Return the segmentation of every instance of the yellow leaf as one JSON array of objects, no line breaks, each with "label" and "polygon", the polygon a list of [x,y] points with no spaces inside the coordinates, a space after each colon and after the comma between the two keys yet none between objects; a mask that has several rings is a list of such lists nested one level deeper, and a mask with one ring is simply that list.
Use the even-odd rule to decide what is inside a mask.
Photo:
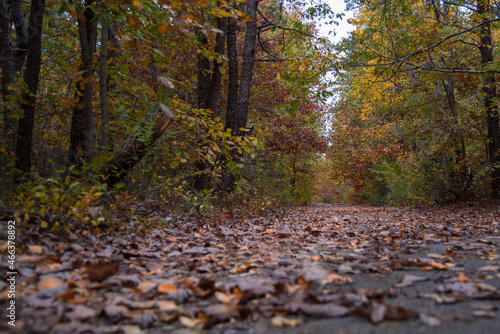
[{"label": "yellow leaf", "polygon": [[142,6],[141,2],[137,0],[133,0],[133,2],[132,0],[133,6],[138,7],[142,7]]}]

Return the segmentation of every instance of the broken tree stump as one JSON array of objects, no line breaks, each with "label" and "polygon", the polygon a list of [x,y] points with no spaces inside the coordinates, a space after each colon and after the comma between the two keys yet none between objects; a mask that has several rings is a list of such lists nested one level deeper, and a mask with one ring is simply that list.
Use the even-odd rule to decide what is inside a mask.
[{"label": "broken tree stump", "polygon": [[120,152],[117,153],[114,158],[104,165],[100,172],[102,176],[102,181],[106,183],[111,187],[122,180],[135,165],[143,158],[146,153],[148,148],[158,139],[159,139],[168,126],[172,123],[174,116],[172,112],[168,107],[161,103],[158,103],[154,110],[155,115],[159,111],[154,124],[151,136],[146,142],[136,137],[128,139],[122,144]]}]

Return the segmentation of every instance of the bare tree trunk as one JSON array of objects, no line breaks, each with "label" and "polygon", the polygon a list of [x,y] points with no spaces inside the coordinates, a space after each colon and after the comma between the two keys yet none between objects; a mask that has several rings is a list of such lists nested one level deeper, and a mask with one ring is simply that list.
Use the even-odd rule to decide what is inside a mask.
[{"label": "bare tree trunk", "polygon": [[93,101],[93,76],[92,61],[96,45],[97,31],[97,21],[94,13],[90,7],[93,3],[93,0],[86,0],[83,12],[84,18],[78,17],[78,26],[81,48],[83,79],[77,83],[77,96],[73,113],[71,128],[69,163],[79,165],[80,156],[83,155],[87,164],[92,161],[94,154],[93,150],[96,144],[96,134],[92,103]]},{"label": "bare tree trunk", "polygon": [[25,59],[28,51],[28,28],[25,17],[24,12],[22,8],[22,0],[10,0],[10,9],[12,20],[14,24],[16,32],[16,45],[14,51],[14,55],[13,70],[15,77],[21,77]]},{"label": "bare tree trunk", "polygon": [[223,63],[222,56],[225,52],[226,34],[225,35],[226,27],[226,19],[220,16],[217,20],[217,28],[223,32],[221,33],[217,33],[216,40],[217,44],[214,50],[218,57],[215,58],[212,69],[212,74],[209,88],[208,88],[206,101],[204,106],[209,109],[215,113],[220,92],[221,88],[222,76],[221,68],[223,67]]},{"label": "bare tree trunk", "polygon": [[238,104],[238,86],[239,80],[237,46],[237,37],[236,33],[237,29],[237,22],[235,18],[231,18],[228,20],[227,37],[228,70],[228,93],[227,100],[226,123],[226,128],[231,129],[234,134],[236,112]]},{"label": "bare tree trunk", "polygon": [[246,128],[249,108],[249,102],[253,73],[253,69],[255,61],[255,45],[257,33],[257,25],[256,18],[257,8],[260,0],[247,0],[247,6],[246,15],[252,19],[246,23],[246,29],[243,56],[242,54],[243,59],[240,84],[238,99],[238,106],[235,119],[235,124],[234,133],[237,135],[244,135],[240,128]]},{"label": "bare tree trunk", "polygon": [[208,58],[202,53],[203,48],[208,44],[208,40],[204,33],[198,30],[197,33],[198,42],[200,43],[199,53],[197,63],[198,76],[197,91],[197,102],[198,108],[202,109],[206,107],[206,103],[208,90],[210,83],[210,77],[209,73],[210,67],[210,62]]},{"label": "bare tree trunk", "polygon": [[101,51],[99,73],[100,95],[101,107],[100,105],[101,113],[101,120],[99,136],[99,146],[104,148],[108,145],[109,125],[110,116],[107,95],[108,91],[107,86],[107,73],[106,66],[108,58],[108,42],[109,22],[106,18],[106,21],[102,24],[101,41]]},{"label": "bare tree trunk", "polygon": [[[92,102],[93,104],[93,73],[92,62],[96,43],[97,31],[97,21],[93,12],[88,7],[85,11],[85,19],[78,18],[78,27],[81,45],[81,51],[84,71],[83,76],[84,85],[83,100],[84,131],[85,137],[85,160],[88,164],[92,161],[94,154],[93,150],[96,144],[96,133]],[[93,2],[89,0],[86,5],[90,6]]]},{"label": "bare tree trunk", "polygon": [[12,81],[12,51],[9,39],[10,35],[10,28],[8,10],[7,5],[5,0],[0,0],[0,70],[2,99],[3,125],[3,137],[6,142],[7,147],[12,147],[13,143],[12,132],[14,131],[15,121],[11,116],[11,109],[9,105],[9,96],[15,93],[9,88]]},{"label": "bare tree trunk", "polygon": [[[500,198],[500,124],[498,108],[495,101],[498,96],[494,74],[488,74],[483,75],[483,83],[484,103],[487,120],[487,133],[488,141],[489,163],[492,169],[491,178],[492,196]],[[479,49],[481,56],[481,65],[484,66],[493,61],[493,45],[491,29],[491,23],[488,22],[481,26],[479,35],[480,39]],[[490,2],[487,0],[477,0],[477,12],[484,22],[488,21],[487,13],[490,12]]]},{"label": "bare tree trunk", "polygon": [[25,102],[20,106],[24,112],[24,117],[19,120],[16,150],[16,168],[20,170],[25,174],[29,174],[31,167],[32,135],[33,136],[34,119],[36,107],[36,98],[39,82],[42,50],[41,47],[41,42],[45,4],[45,0],[32,0],[31,5],[28,32],[28,40],[27,63],[23,78],[27,86],[29,91],[22,96]]}]

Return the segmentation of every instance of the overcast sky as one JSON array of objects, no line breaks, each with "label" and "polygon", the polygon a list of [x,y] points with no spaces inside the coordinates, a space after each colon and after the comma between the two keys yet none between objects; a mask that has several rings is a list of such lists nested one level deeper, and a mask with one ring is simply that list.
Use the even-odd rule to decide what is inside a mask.
[{"label": "overcast sky", "polygon": [[[342,38],[347,36],[348,32],[352,31],[355,28],[347,22],[348,18],[352,17],[352,12],[347,12],[343,19],[338,21],[339,25],[334,25],[333,29],[335,32],[335,37],[332,32],[329,36],[332,42],[339,42]],[[345,12],[345,5],[344,0],[326,0],[330,5],[334,13],[338,13]],[[328,35],[332,28],[323,24],[320,27],[321,34]]]}]

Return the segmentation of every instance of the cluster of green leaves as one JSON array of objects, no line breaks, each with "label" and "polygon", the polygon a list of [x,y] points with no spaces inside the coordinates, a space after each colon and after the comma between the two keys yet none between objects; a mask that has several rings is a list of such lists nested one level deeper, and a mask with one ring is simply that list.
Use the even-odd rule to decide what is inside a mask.
[{"label": "cluster of green leaves", "polygon": [[105,221],[104,216],[100,213],[98,208],[92,208],[92,205],[107,192],[107,186],[96,182],[76,181],[68,175],[61,179],[50,178],[40,179],[24,183],[18,188],[14,199],[18,206],[16,209],[22,208],[20,219],[21,222],[30,220],[32,218],[39,222],[41,228],[61,228],[70,229],[75,222],[86,222],[95,226],[99,225]]}]

